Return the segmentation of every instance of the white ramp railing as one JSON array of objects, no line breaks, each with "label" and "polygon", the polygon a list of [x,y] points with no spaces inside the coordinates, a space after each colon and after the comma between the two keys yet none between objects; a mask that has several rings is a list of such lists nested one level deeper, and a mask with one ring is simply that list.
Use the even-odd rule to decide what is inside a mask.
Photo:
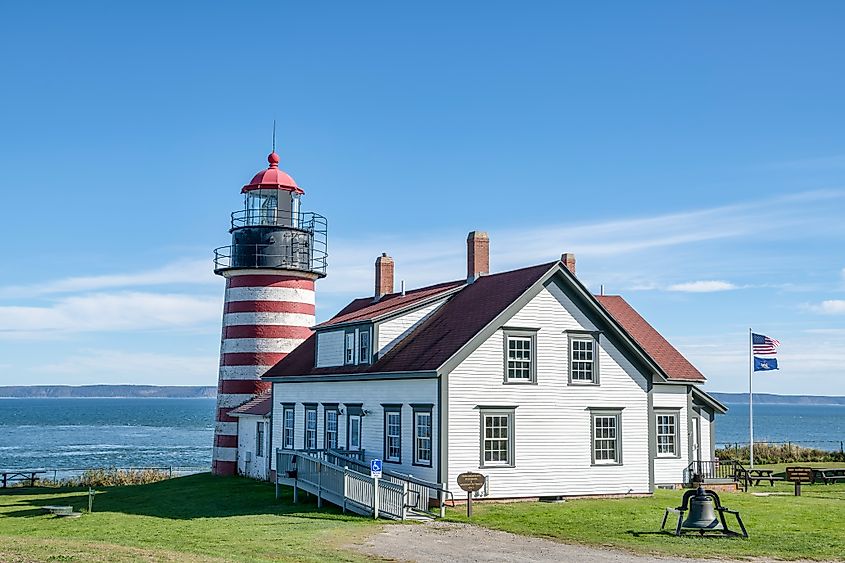
[{"label": "white ramp railing", "polygon": [[[420,503],[421,493],[416,490],[411,490],[411,484],[394,476],[383,478],[374,478],[357,470],[328,461],[326,457],[315,453],[285,450],[277,450],[276,496],[279,497],[279,485],[288,484],[294,486],[294,503],[298,500],[299,489],[317,495],[318,506],[322,506],[322,501],[326,500],[342,507],[344,511],[348,508],[360,513],[372,514],[376,518],[383,516],[404,520],[408,515],[409,508],[416,508]],[[332,461],[343,461],[333,456]],[[426,496],[426,510],[428,500]]]}]

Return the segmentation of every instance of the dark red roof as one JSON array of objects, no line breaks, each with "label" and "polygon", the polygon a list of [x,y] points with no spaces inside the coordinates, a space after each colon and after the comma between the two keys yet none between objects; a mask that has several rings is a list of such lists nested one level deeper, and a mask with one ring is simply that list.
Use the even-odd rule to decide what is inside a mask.
[{"label": "dark red roof", "polygon": [[233,415],[240,414],[264,416],[270,414],[272,407],[272,398],[270,390],[255,396],[229,412]]},{"label": "dark red roof", "polygon": [[322,328],[342,323],[371,320],[405,308],[430,298],[435,299],[438,295],[444,294],[467,283],[464,279],[458,281],[448,282],[408,291],[403,295],[399,293],[387,294],[377,301],[370,297],[356,299],[329,320],[319,324],[316,328]]},{"label": "dark red roof", "polygon": [[304,194],[303,190],[299,188],[293,178],[277,167],[280,160],[279,156],[273,151],[268,157],[268,161],[269,165],[267,169],[261,171],[254,176],[251,182],[242,188],[242,193],[260,189],[278,189],[297,193]]},{"label": "dark red roof", "polygon": [[606,295],[595,297],[605,309],[625,330],[664,372],[671,379],[697,381],[704,381],[705,377],[675,348],[635,310],[620,296],[611,296]]},{"label": "dark red roof", "polygon": [[[437,369],[553,267],[557,263],[550,263],[502,273],[483,276],[452,295],[449,300],[412,332],[372,365],[342,366],[319,368],[314,367],[316,334],[310,337],[264,374],[264,377],[322,375],[352,373],[369,373],[423,371],[432,371]],[[340,313],[353,311],[354,302]]]}]

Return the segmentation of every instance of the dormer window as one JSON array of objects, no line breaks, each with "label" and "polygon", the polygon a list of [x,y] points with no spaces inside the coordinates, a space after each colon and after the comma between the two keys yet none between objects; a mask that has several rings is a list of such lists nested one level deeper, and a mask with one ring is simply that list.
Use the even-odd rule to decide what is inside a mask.
[{"label": "dormer window", "polygon": [[344,364],[353,364],[355,359],[355,332],[347,332],[345,336],[345,349]]},{"label": "dormer window", "polygon": [[370,334],[369,330],[364,330],[359,333],[359,354],[358,356],[360,364],[368,364],[370,361],[371,352],[370,339]]}]

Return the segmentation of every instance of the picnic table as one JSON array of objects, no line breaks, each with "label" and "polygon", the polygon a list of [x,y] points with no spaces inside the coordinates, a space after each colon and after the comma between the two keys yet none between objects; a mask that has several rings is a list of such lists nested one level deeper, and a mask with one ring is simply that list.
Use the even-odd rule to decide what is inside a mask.
[{"label": "picnic table", "polygon": [[814,476],[815,480],[820,481],[825,484],[835,483],[838,481],[845,481],[845,468],[818,468],[814,470]]},{"label": "picnic table", "polygon": [[773,475],[773,470],[767,469],[748,469],[748,479],[755,482],[753,484],[759,486],[761,481],[769,481],[770,485],[774,487],[774,482],[783,480],[783,477],[777,477]]},{"label": "picnic table", "polygon": [[0,476],[2,476],[2,488],[8,487],[11,483],[28,481],[30,487],[35,487],[35,482],[39,479],[38,475],[47,473],[45,470],[12,470],[10,471],[0,471]]}]

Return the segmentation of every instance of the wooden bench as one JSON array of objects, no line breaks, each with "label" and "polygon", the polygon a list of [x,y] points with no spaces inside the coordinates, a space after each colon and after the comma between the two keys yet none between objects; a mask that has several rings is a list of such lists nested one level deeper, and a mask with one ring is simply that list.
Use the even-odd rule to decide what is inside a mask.
[{"label": "wooden bench", "polygon": [[781,477],[777,477],[773,475],[773,470],[765,469],[748,469],[748,479],[755,482],[752,484],[759,486],[761,481],[769,481],[771,486],[774,486],[775,481],[780,481],[784,479]]},{"label": "wooden bench", "polygon": [[0,476],[2,476],[2,488],[6,488],[11,484],[17,482],[29,482],[29,487],[34,487],[36,482],[40,479],[38,476],[47,472],[43,470],[15,470],[13,471],[0,471]]},{"label": "wooden bench", "polygon": [[810,484],[814,482],[815,478],[814,470],[809,467],[787,467],[785,471],[787,480],[794,483],[795,491],[795,496],[801,496],[801,487],[802,483]]},{"label": "wooden bench", "polygon": [[839,481],[845,481],[845,468],[824,468],[820,469],[814,469],[815,479],[825,484],[835,483]]}]

